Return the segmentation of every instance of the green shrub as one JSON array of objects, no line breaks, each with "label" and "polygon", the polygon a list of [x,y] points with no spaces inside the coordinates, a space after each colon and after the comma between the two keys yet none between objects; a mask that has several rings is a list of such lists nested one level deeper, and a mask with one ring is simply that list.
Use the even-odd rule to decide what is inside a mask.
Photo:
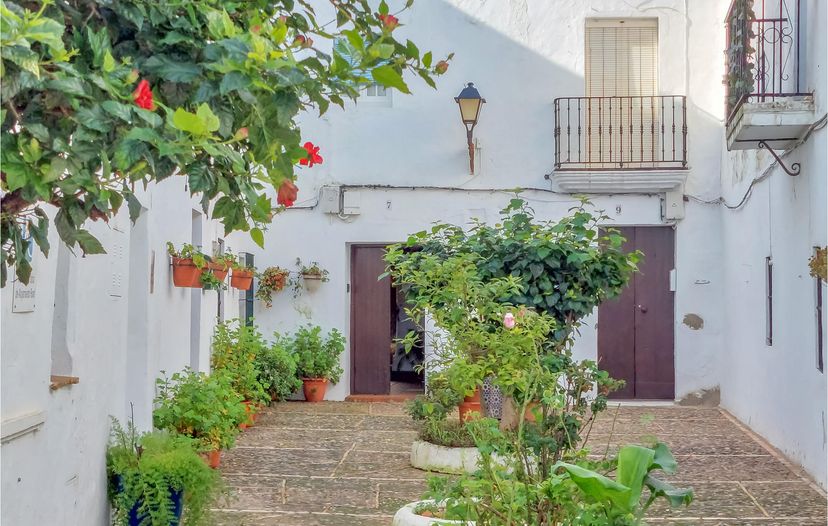
[{"label": "green shrub", "polygon": [[167,526],[174,523],[174,512],[169,490],[183,491],[183,525],[192,526],[204,523],[208,507],[214,500],[221,487],[218,473],[210,468],[196,452],[194,441],[186,436],[170,434],[166,431],[156,431],[139,436],[131,422],[125,430],[114,418],[110,444],[107,450],[107,471],[109,479],[109,497],[115,512],[115,524],[122,525],[128,524],[130,510],[139,502],[138,516],[143,517],[142,526]]},{"label": "green shrub", "polygon": [[211,364],[214,371],[225,371],[232,380],[232,385],[238,394],[246,401],[261,403],[269,402],[267,391],[270,385],[261,381],[266,380],[261,374],[257,366],[259,356],[265,353],[269,347],[256,327],[246,326],[238,320],[232,320],[225,323],[220,323],[216,325],[213,338]]},{"label": "green shrub", "polygon": [[272,400],[282,400],[288,397],[301,386],[301,381],[297,375],[297,367],[293,356],[290,351],[290,340],[277,334],[275,342],[256,357],[256,366],[259,376],[259,382],[263,385]]},{"label": "green shrub", "polygon": [[465,422],[453,419],[426,418],[421,425],[418,434],[420,440],[434,444],[447,447],[475,447],[475,440]]},{"label": "green shrub", "polygon": [[296,362],[298,375],[302,378],[325,378],[334,384],[338,382],[343,372],[339,362],[339,357],[344,352],[345,338],[337,329],[332,329],[324,339],[321,334],[321,327],[309,325],[297,330],[292,339],[291,346]]},{"label": "green shrub", "polygon": [[231,448],[239,431],[238,425],[247,419],[242,397],[233,388],[231,379],[226,372],[217,371],[211,376],[187,368],[182,372],[173,374],[169,379],[165,375],[156,381],[158,392],[155,402],[156,408],[153,413],[153,420],[155,428],[173,431],[194,438],[202,451]]}]

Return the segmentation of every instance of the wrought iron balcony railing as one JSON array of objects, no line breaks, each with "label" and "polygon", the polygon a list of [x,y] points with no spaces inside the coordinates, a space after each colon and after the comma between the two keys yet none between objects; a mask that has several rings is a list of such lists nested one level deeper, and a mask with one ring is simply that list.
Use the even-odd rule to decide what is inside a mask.
[{"label": "wrought iron balcony railing", "polygon": [[733,0],[726,19],[727,29],[726,69],[725,83],[727,92],[726,99],[728,123],[732,120],[740,106],[746,102],[761,102],[774,101],[784,97],[806,95],[800,92],[800,0]]},{"label": "wrought iron balcony railing", "polygon": [[678,95],[659,96],[589,97],[567,97],[555,99],[555,170],[644,170],[687,169],[686,97]]}]

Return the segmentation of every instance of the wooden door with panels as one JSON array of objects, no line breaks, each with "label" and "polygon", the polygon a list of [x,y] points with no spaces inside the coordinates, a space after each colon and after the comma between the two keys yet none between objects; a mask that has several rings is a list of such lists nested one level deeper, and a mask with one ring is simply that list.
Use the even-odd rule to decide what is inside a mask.
[{"label": "wooden door with panels", "polygon": [[625,387],[611,395],[612,398],[631,399],[674,399],[674,294],[671,284],[671,275],[674,268],[675,231],[673,226],[636,226],[616,228],[626,239],[624,251],[640,250],[644,256],[629,284],[618,297],[606,301],[599,306],[597,327],[599,367],[609,372],[611,377],[626,381]]}]

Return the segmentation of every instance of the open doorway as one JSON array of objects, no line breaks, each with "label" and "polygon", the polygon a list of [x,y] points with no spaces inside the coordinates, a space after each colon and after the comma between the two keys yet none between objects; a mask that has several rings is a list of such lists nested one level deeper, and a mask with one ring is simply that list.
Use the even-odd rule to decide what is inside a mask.
[{"label": "open doorway", "polygon": [[397,343],[396,339],[405,336],[409,330],[415,329],[415,324],[406,315],[403,295],[387,276],[379,279],[385,271],[385,245],[353,245],[350,250],[351,260],[351,395],[392,395],[413,396],[423,391],[423,375],[419,367],[424,358],[423,347],[419,346],[406,353],[403,345]]}]

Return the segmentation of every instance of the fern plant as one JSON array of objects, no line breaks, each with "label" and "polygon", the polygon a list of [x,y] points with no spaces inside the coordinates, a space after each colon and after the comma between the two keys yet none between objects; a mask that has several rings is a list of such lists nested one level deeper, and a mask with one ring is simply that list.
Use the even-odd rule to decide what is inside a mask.
[{"label": "fern plant", "polygon": [[[194,526],[205,523],[209,506],[222,490],[219,474],[208,467],[197,453],[192,438],[163,431],[139,434],[132,423],[128,423],[126,429],[113,417],[111,437],[107,453],[108,492],[115,514],[115,525],[138,524],[142,526],[168,526],[173,525]],[[181,510],[179,503],[183,503],[183,519],[179,518]]]},{"label": "fern plant", "polygon": [[274,343],[256,357],[256,366],[259,376],[259,380],[273,401],[283,400],[288,397],[298,389],[302,383],[298,377],[296,361],[290,351],[290,340],[276,333]]}]

